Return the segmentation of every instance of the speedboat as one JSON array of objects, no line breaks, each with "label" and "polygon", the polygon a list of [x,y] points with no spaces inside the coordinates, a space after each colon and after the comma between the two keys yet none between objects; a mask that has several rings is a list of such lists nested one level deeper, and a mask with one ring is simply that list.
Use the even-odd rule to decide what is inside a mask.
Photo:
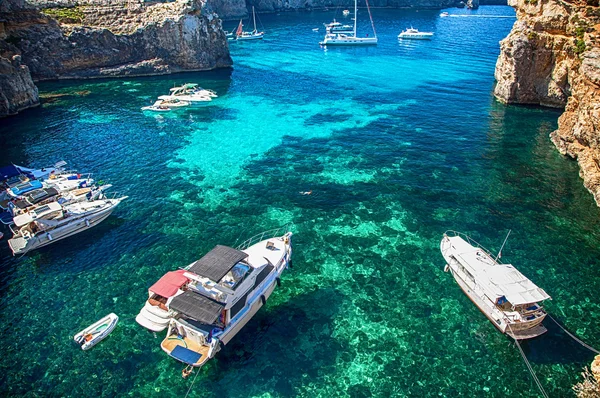
[{"label": "speedboat", "polygon": [[447,12],[442,12],[440,15],[440,17],[448,17],[449,15],[449,13]]},{"label": "speedboat", "polygon": [[170,95],[158,97],[163,100],[176,100],[188,102],[205,102],[210,101],[217,96],[215,92],[211,90],[204,89],[198,86],[198,84],[192,83],[187,83],[179,87],[175,87],[170,89]]},{"label": "speedboat", "polygon": [[150,298],[136,319],[141,324],[151,330],[164,329],[163,324],[168,323],[168,331],[160,346],[169,356],[192,367],[201,367],[231,340],[267,301],[276,286],[279,285],[281,273],[291,265],[292,245],[291,241],[292,233],[288,232],[281,236],[280,230],[263,233],[246,241],[236,249],[226,246],[218,245],[200,259],[182,270],[167,274],[149,289]]},{"label": "speedboat", "polygon": [[54,202],[35,207],[23,214],[17,216],[13,218],[14,225],[10,227],[13,233],[13,237],[8,242],[14,255],[23,254],[41,247],[45,246],[93,227],[107,218],[121,201],[128,197],[124,197],[97,200],[64,205]]},{"label": "speedboat", "polygon": [[327,32],[332,33],[341,33],[339,32],[352,33],[354,28],[354,27],[350,25],[345,25],[339,22],[337,22],[334,18],[333,22],[326,24],[324,24],[325,27]]},{"label": "speedboat", "polygon": [[74,340],[84,351],[89,349],[101,341],[109,335],[115,327],[119,319],[117,315],[113,313],[111,313],[100,320],[81,331],[74,336]]},{"label": "speedboat", "polygon": [[419,32],[418,30],[411,27],[403,31],[398,35],[398,39],[414,39],[427,40],[432,38],[434,34],[433,32]]},{"label": "speedboat", "polygon": [[454,231],[447,231],[443,236],[440,246],[443,257],[447,263],[444,270],[450,272],[462,290],[498,330],[516,340],[528,339],[539,336],[547,331],[542,322],[547,315],[540,303],[551,298],[545,291],[537,286],[520,272],[512,264],[504,264],[498,261],[500,254],[495,256],[468,236]]},{"label": "speedboat", "polygon": [[350,13],[350,11],[348,10],[343,10],[343,12],[342,12],[344,16],[348,16]]},{"label": "speedboat", "polygon": [[159,96],[157,101],[151,106],[147,106],[140,108],[144,111],[164,112],[169,111],[175,108],[187,107],[187,106],[191,105],[191,102],[180,99],[172,95],[168,95],[164,96]]}]

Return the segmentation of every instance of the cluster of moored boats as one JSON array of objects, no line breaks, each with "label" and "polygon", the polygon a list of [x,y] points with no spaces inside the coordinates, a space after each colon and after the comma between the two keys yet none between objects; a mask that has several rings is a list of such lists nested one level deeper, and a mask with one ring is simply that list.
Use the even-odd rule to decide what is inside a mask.
[{"label": "cluster of moored boats", "polygon": [[23,254],[84,231],[98,224],[108,217],[119,203],[128,197],[115,195],[109,198],[105,192],[112,185],[96,182],[91,175],[65,169],[66,162],[62,161],[50,167],[39,169],[34,169],[13,165],[0,168],[0,185],[2,189],[0,193],[0,221],[11,229],[12,237],[7,241],[14,255]]},{"label": "cluster of moored boats", "polygon": [[[163,351],[173,358],[187,365],[186,372],[203,365],[228,343],[266,302],[277,285],[284,270],[291,266],[292,246],[292,233],[285,228],[266,232],[251,238],[236,248],[218,245],[200,259],[182,268],[168,272],[148,289],[148,298],[136,319],[140,325],[153,332],[167,331],[160,345]],[[1,221],[10,226],[13,236],[9,240],[9,245],[14,254],[23,254],[86,230],[106,219],[126,196],[108,198],[105,192],[111,185],[97,182],[90,175],[67,170],[62,160],[51,167],[34,169],[13,165],[0,168],[3,190],[0,195]],[[537,286],[510,264],[499,262],[500,254],[494,255],[466,235],[451,231],[444,234],[439,247],[446,262],[445,271],[450,272],[463,291],[501,332],[517,340],[533,338],[547,332],[542,323],[547,314],[540,303],[551,298],[545,291]],[[91,348],[109,334],[118,323],[118,315],[110,314],[74,336],[74,340],[85,350]]]},{"label": "cluster of moored boats", "polygon": [[167,95],[159,96],[153,105],[147,106],[140,108],[144,111],[161,112],[167,112],[172,110],[190,106],[195,103],[209,102],[218,95],[212,90],[205,89],[194,83],[187,83],[183,85],[176,87],[170,89],[170,93]]}]

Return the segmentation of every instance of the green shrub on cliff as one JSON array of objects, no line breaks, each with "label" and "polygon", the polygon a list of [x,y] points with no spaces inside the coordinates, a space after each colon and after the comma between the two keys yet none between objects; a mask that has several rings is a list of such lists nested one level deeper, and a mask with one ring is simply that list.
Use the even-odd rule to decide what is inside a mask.
[{"label": "green shrub on cliff", "polygon": [[576,42],[575,47],[575,53],[577,54],[581,54],[586,50],[586,46],[584,40],[580,39],[579,38]]},{"label": "green shrub on cliff", "polygon": [[85,16],[81,9],[77,7],[72,8],[47,8],[42,10],[42,14],[43,13],[52,17],[59,21],[60,23],[71,24],[82,24]]}]

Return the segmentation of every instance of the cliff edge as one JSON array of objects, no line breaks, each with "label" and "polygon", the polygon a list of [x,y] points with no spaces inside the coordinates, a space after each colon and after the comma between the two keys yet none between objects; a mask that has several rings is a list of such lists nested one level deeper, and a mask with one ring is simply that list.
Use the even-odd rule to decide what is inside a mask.
[{"label": "cliff edge", "polygon": [[501,42],[501,53],[497,62],[495,74],[497,82],[494,95],[501,101],[508,104],[532,104],[566,109],[559,119],[559,128],[551,134],[551,140],[562,154],[577,159],[585,186],[593,195],[596,202],[600,207],[600,44],[600,8],[597,0],[509,0],[509,4],[517,10],[517,21],[508,37]]},{"label": "cliff edge", "polygon": [[31,0],[26,3],[21,0],[3,0],[0,5],[0,117],[15,113],[40,102],[33,81],[60,79],[153,75],[187,71],[199,71],[232,66],[226,37],[222,29],[221,20],[207,7],[204,0],[179,0],[168,3],[143,3],[124,0],[76,0],[62,1]]}]

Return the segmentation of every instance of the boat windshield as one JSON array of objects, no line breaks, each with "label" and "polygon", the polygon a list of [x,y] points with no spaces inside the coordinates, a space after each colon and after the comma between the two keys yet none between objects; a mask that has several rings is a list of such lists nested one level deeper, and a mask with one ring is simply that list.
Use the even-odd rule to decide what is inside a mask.
[{"label": "boat windshield", "polygon": [[237,287],[249,272],[250,268],[248,265],[242,263],[238,263],[225,275],[219,283],[220,286],[226,287],[233,290]]}]

